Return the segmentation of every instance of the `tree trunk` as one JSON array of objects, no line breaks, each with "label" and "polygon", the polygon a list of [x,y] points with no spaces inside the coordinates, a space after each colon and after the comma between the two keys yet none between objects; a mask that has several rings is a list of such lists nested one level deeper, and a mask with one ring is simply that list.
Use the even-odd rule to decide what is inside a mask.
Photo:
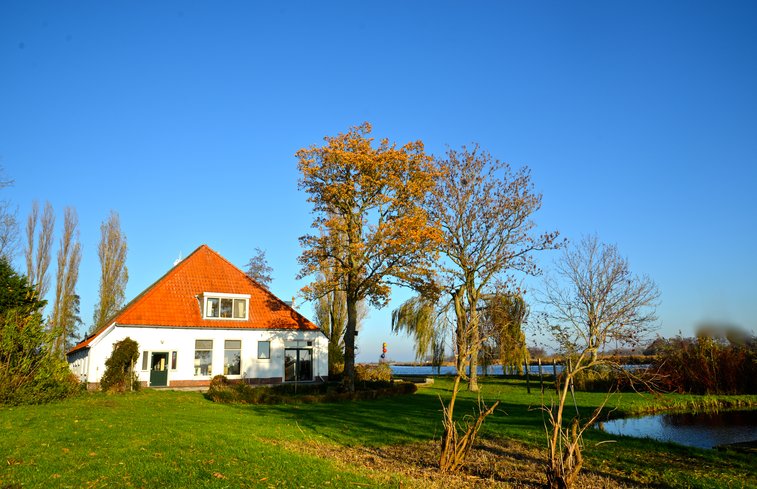
[{"label": "tree trunk", "polygon": [[467,380],[465,370],[468,363],[468,356],[469,350],[467,334],[465,310],[462,301],[463,289],[458,289],[453,295],[453,301],[455,310],[456,324],[456,328],[455,333],[456,337],[457,357],[456,366],[458,375]]},{"label": "tree trunk", "polygon": [[357,321],[357,300],[349,295],[347,298],[347,323],[344,335],[344,343],[345,347],[344,358],[344,384],[350,392],[355,392],[355,337]]},{"label": "tree trunk", "polygon": [[471,328],[470,336],[470,360],[469,364],[470,370],[467,389],[472,392],[478,392],[480,389],[477,382],[478,376],[477,372],[478,364],[478,356],[480,335],[477,324],[475,328]]},{"label": "tree trunk", "polygon": [[479,392],[477,366],[478,368],[478,353],[481,345],[481,341],[479,327],[478,302],[478,292],[475,287],[473,277],[469,277],[466,286],[466,293],[469,312],[469,318],[467,326],[467,335],[469,343],[470,363],[470,370],[468,382],[468,391],[475,392]]}]

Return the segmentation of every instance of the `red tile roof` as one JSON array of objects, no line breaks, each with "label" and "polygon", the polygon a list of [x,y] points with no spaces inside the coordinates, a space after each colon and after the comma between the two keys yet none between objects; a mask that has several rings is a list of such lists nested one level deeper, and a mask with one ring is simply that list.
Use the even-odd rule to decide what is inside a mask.
[{"label": "red tile roof", "polygon": [[[202,245],[147,289],[125,306],[117,315],[98,331],[75,346],[69,353],[85,348],[111,324],[128,325],[200,328],[284,329],[291,330],[318,330],[319,328],[271,293],[206,245]],[[202,294],[208,292],[249,295],[249,320],[203,319],[201,307]]]}]

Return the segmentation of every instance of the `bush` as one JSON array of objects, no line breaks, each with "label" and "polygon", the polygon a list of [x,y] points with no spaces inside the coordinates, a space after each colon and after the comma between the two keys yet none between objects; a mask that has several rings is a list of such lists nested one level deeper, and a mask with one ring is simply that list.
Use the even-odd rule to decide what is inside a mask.
[{"label": "bush", "polygon": [[329,358],[329,380],[336,381],[340,381],[343,379],[344,369],[344,363],[336,361],[332,362],[331,356]]},{"label": "bush", "polygon": [[118,392],[123,392],[127,390],[138,390],[140,386],[137,375],[134,371],[134,366],[139,356],[139,347],[137,342],[128,337],[118,342],[114,343],[112,354],[105,362],[106,368],[100,382],[100,386],[103,391]]},{"label": "bush", "polygon": [[210,382],[210,386],[211,388],[221,386],[226,386],[230,384],[230,383],[227,377],[223,375],[217,375],[212,378]]},{"label": "bush", "polygon": [[575,390],[589,392],[609,392],[620,387],[622,377],[616,372],[608,368],[598,368],[594,369],[584,370],[575,375],[573,380]]},{"label": "bush", "polygon": [[653,366],[656,372],[662,379],[660,383],[662,388],[669,391],[686,392],[697,394],[757,394],[757,338],[752,337],[742,338],[718,338],[703,334],[695,338],[686,338],[678,337],[667,341]]},{"label": "bush", "polygon": [[417,385],[410,383],[398,382],[394,383],[384,382],[365,382],[353,393],[347,392],[341,384],[315,384],[301,385],[285,384],[273,386],[252,386],[245,384],[224,384],[219,382],[211,386],[205,395],[206,399],[221,403],[262,404],[280,404],[303,403],[336,402],[352,400],[367,400],[416,393]]},{"label": "bush", "polygon": [[392,374],[390,366],[384,362],[379,364],[359,364],[355,366],[355,373],[356,381],[362,382],[379,381],[389,382],[392,378]]},{"label": "bush", "polygon": [[20,309],[14,309],[0,314],[0,403],[13,405],[24,404],[38,404],[65,398],[77,392],[79,383],[70,370],[65,360],[50,350],[54,335],[44,329],[39,313],[29,313]]}]

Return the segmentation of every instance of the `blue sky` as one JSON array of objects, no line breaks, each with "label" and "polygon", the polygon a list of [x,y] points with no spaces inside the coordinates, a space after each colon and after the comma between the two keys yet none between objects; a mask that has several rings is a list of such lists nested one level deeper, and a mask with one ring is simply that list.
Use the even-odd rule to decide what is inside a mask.
[{"label": "blue sky", "polygon": [[[241,267],[260,246],[274,269],[273,292],[288,299],[306,283],[297,279],[298,237],[308,232],[312,218],[305,194],[298,191],[295,151],[367,120],[374,124],[374,134],[402,143],[420,138],[432,154],[473,142],[515,166],[528,165],[544,205],[535,218],[541,230],[556,229],[571,240],[589,232],[617,245],[636,272],[649,274],[661,287],[660,334],[692,333],[700,322],[717,320],[757,331],[757,191],[757,5],[753,2],[167,2],[0,2],[0,164],[16,184],[0,194],[17,205],[23,222],[34,200],[52,202],[61,226],[64,206],[78,210],[83,251],[79,287],[83,319],[90,325],[97,292],[99,226],[112,208],[119,212],[129,245],[127,298],[132,298],[168,270],[176,258],[205,243]],[[410,360],[411,343],[390,333],[389,313],[408,293],[397,291],[388,309],[371,312],[359,337],[360,361],[375,361],[385,340],[392,359]],[[544,253],[540,260],[546,271],[558,253]]]}]

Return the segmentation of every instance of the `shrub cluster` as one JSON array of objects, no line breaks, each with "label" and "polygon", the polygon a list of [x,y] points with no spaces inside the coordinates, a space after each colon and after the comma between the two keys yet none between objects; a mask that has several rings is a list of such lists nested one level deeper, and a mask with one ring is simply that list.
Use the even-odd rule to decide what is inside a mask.
[{"label": "shrub cluster", "polygon": [[128,337],[118,342],[114,343],[112,354],[105,362],[106,368],[104,373],[100,382],[100,386],[103,391],[116,392],[123,392],[129,390],[138,390],[140,386],[137,375],[134,371],[134,366],[139,356],[139,347],[137,342]]},{"label": "shrub cluster", "polygon": [[385,363],[381,363],[377,364],[357,364],[355,367],[355,377],[357,382],[387,382],[391,381],[392,377],[391,367]]},{"label": "shrub cluster", "polygon": [[668,340],[653,366],[662,379],[659,384],[668,391],[687,392],[698,394],[757,394],[757,337],[717,337],[701,333],[697,338],[686,338],[678,337]]},{"label": "shrub cluster", "polygon": [[242,383],[232,383],[222,376],[216,376],[211,382],[209,389],[205,394],[206,398],[215,402],[224,403],[259,404],[284,404],[333,402],[376,399],[414,393],[418,389],[414,384],[401,382],[363,382],[354,393],[347,392],[341,384],[284,384],[272,386],[253,386]]},{"label": "shrub cluster", "polygon": [[619,379],[617,373],[608,368],[598,368],[580,371],[576,374],[573,379],[575,390],[589,392],[608,392],[614,390],[618,387]]}]

